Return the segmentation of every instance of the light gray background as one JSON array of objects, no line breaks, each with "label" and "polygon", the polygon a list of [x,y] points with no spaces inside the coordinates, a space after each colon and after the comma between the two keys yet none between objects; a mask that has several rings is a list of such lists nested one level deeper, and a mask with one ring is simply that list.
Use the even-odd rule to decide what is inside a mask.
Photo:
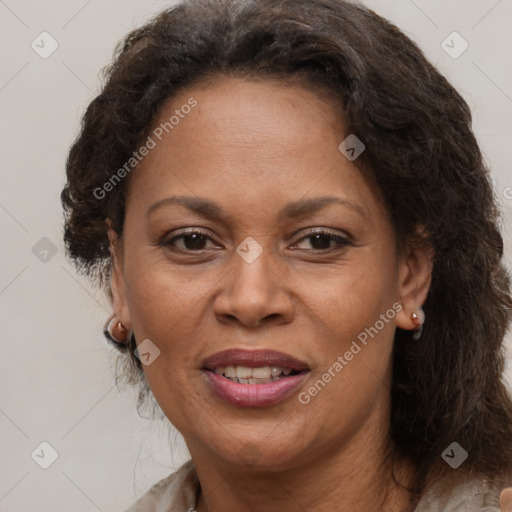
[{"label": "light gray background", "polygon": [[[0,288],[2,347],[0,372],[2,381],[0,400],[0,512],[121,511],[153,484],[189,458],[179,437],[168,436],[166,427],[137,416],[134,392],[119,392],[113,382],[113,358],[101,334],[102,326],[110,312],[107,299],[76,274],[64,257],[59,195],[64,183],[64,164],[67,151],[77,133],[79,118],[99,88],[99,70],[110,61],[114,45],[124,34],[170,3],[156,0],[69,0],[0,0],[0,31],[2,58],[0,81],[2,184],[0,194],[0,221],[2,230]],[[393,21],[416,42],[465,97],[474,113],[474,128],[493,173],[493,180],[504,211],[503,229],[509,262],[512,252],[512,204],[511,145],[512,139],[511,0],[366,0],[366,4]],[[54,464],[44,471],[29,456],[42,441],[48,441],[60,454]],[[42,31],[48,31],[60,46],[48,59],[42,59],[31,47],[31,43]],[[455,30],[469,43],[469,47],[457,60],[450,57],[440,44]],[[56,254],[43,263],[31,250],[45,236],[58,248]],[[511,382],[511,343],[508,339],[508,378]],[[447,43],[460,49],[457,39]]]}]

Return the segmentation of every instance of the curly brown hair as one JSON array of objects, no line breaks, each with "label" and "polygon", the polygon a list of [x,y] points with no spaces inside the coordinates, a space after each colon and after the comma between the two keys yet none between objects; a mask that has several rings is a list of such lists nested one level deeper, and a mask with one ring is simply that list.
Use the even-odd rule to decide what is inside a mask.
[{"label": "curly brown hair", "polygon": [[[398,329],[395,334],[390,437],[398,452],[416,461],[421,482],[447,467],[440,455],[455,440],[470,454],[464,470],[493,477],[512,467],[512,403],[502,378],[504,367],[503,341],[512,312],[509,278],[502,262],[503,244],[498,227],[498,212],[488,171],[471,128],[471,113],[464,99],[427,60],[419,48],[396,27],[364,6],[340,0],[189,0],[165,10],[148,23],[127,35],[117,48],[113,63],[105,71],[105,85],[85,111],[80,134],[69,152],[66,183],[61,196],[65,214],[65,244],[77,268],[108,290],[111,264],[105,219],[110,219],[117,234],[122,235],[128,177],[117,184],[105,199],[93,192],[103,186],[145,140],[164,102],[186,87],[219,75],[285,80],[300,79],[319,91],[328,91],[349,133],[360,134],[367,148],[356,163],[367,178],[378,186],[389,210],[400,244],[419,242],[417,228],[421,225],[435,254],[431,287],[424,308],[427,320],[420,343],[412,341],[411,332]],[[129,364],[143,382],[144,376],[131,339]]]}]

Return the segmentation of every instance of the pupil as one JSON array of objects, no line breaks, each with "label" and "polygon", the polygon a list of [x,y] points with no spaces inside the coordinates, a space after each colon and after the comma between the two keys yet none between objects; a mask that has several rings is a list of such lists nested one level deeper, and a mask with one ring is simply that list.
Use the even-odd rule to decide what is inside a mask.
[{"label": "pupil", "polygon": [[[203,236],[199,234],[190,234],[192,235],[188,235],[184,238],[187,249],[203,249],[202,244],[204,244],[204,236]],[[191,241],[192,239],[192,243],[186,243]]]},{"label": "pupil", "polygon": [[312,236],[311,244],[314,249],[322,249],[329,248],[330,237],[324,234],[317,234]]}]

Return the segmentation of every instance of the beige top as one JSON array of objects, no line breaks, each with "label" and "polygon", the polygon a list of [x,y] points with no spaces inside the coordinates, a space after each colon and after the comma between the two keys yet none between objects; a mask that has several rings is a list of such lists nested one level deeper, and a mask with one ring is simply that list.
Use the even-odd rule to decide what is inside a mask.
[{"label": "beige top", "polygon": [[[200,490],[200,486],[192,460],[184,464],[174,473],[163,479],[150,488],[144,495],[128,508],[125,512],[194,512]],[[505,487],[512,485],[512,481],[507,483],[493,483],[480,479],[473,479],[457,485],[449,496],[443,498],[438,496],[434,488],[427,492],[421,499],[414,512],[500,512],[499,497],[501,490]]]}]

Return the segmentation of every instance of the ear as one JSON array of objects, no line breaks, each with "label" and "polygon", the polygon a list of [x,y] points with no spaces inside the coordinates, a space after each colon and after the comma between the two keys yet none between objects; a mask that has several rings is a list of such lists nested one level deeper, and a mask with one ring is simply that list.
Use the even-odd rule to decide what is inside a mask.
[{"label": "ear", "polygon": [[111,289],[113,310],[116,317],[129,332],[132,329],[129,311],[127,305],[125,293],[125,286],[123,272],[123,257],[122,242],[112,227],[110,219],[106,219],[106,223],[108,228],[108,234],[110,245],[111,264],[112,268],[111,273],[111,281],[110,283]]},{"label": "ear", "polygon": [[434,250],[428,242],[427,238],[423,229],[419,228],[417,232],[420,239],[420,243],[408,244],[400,258],[398,264],[399,291],[402,308],[396,317],[396,326],[406,330],[411,330],[415,329],[416,325],[411,317],[412,313],[417,313],[426,300],[431,283],[434,255]]}]

